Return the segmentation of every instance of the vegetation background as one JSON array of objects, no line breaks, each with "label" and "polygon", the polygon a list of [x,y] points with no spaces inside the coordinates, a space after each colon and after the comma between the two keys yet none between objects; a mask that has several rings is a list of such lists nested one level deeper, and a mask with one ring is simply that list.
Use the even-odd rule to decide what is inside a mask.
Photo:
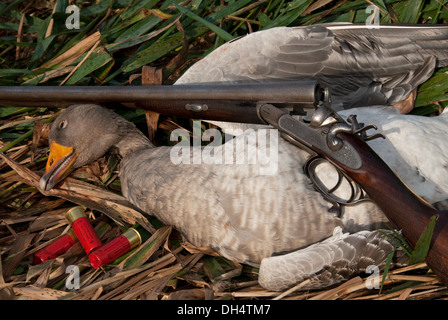
[{"label": "vegetation background", "polygon": [[[9,156],[0,161],[0,299],[228,299],[232,298],[339,299],[447,299],[447,290],[423,264],[390,271],[381,294],[376,290],[367,290],[361,276],[335,289],[312,292],[295,291],[280,293],[268,292],[257,285],[257,269],[237,264],[181,242],[178,234],[153,218],[141,215],[121,197],[116,157],[108,156],[74,174],[78,179],[67,182],[74,192],[55,191],[44,195],[37,191],[38,172],[43,170],[48,153],[48,125],[61,110],[43,105],[35,107],[0,107],[0,151]],[[58,85],[109,86],[140,85],[156,77],[159,83],[172,84],[191,65],[225,42],[248,33],[280,26],[298,26],[329,22],[348,22],[364,24],[372,18],[372,12],[366,9],[373,4],[379,11],[381,24],[397,23],[412,24],[444,24],[448,19],[448,0],[345,0],[341,1],[323,0],[262,0],[258,1],[238,0],[177,0],[157,1],[153,0],[43,1],[6,0],[0,3],[0,86],[33,85]],[[142,246],[111,266],[98,270],[92,269],[78,244],[59,258],[36,266],[32,265],[32,255],[68,229],[65,212],[77,204],[87,206],[93,224],[104,242],[114,238],[131,225],[138,222],[153,234]],[[448,105],[448,67],[437,71],[429,81],[420,86],[414,113],[427,116],[435,115]],[[188,127],[188,120],[162,116],[151,126],[152,114],[121,107],[118,111],[145,131],[158,129],[155,139],[158,144],[167,144],[167,132],[180,126]],[[66,288],[66,265],[80,265],[81,285],[79,291]],[[68,29],[66,21],[73,25],[73,11],[65,12],[71,4],[79,8],[79,28]]]}]

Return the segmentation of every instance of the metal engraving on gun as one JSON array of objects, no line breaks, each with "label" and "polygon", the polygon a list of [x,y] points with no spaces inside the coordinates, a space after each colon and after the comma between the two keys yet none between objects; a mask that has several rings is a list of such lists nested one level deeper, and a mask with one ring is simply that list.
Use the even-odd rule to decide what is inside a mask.
[{"label": "metal engraving on gun", "polygon": [[[342,213],[342,206],[351,205],[370,200],[363,188],[336,166],[334,166],[338,176],[337,181],[333,187],[327,187],[318,176],[317,169],[320,164],[331,162],[321,155],[330,154],[336,160],[355,170],[360,168],[362,164],[360,156],[350,143],[339,138],[338,133],[343,132],[350,133],[358,136],[365,141],[385,136],[378,134],[367,136],[366,131],[370,129],[377,129],[372,125],[365,126],[358,122],[355,115],[349,116],[346,122],[326,104],[318,106],[308,122],[302,117],[293,117],[272,105],[260,103],[257,107],[260,119],[278,129],[285,139],[303,149],[307,150],[311,155],[303,167],[304,171],[315,187],[333,206],[329,211],[340,217]],[[336,192],[344,180],[348,185],[352,193],[346,198],[339,197]]]}]

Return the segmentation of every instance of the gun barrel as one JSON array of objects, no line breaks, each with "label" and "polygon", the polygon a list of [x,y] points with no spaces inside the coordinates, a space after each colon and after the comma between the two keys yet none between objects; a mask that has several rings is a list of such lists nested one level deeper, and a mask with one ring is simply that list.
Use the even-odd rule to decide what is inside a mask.
[{"label": "gun barrel", "polygon": [[217,84],[176,85],[172,86],[165,85],[157,86],[69,86],[65,87],[45,86],[28,86],[0,87],[0,104],[15,103],[24,106],[28,103],[34,106],[36,102],[83,103],[110,103],[114,102],[125,103],[137,103],[153,101],[181,100],[185,101],[212,100],[254,101],[281,102],[315,103],[317,100],[328,99],[329,96],[324,86],[316,81],[296,82],[261,83]]}]

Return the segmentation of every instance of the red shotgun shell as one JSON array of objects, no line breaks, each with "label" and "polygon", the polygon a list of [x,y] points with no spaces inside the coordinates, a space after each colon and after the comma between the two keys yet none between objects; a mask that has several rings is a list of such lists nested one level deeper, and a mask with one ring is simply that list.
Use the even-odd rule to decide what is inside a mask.
[{"label": "red shotgun shell", "polygon": [[36,253],[33,258],[33,264],[36,265],[48,260],[53,259],[61,255],[66,252],[69,248],[73,246],[77,240],[77,239],[73,230],[74,229],[70,229],[67,233],[63,235],[58,238],[53,242],[41,250]]},{"label": "red shotgun shell", "polygon": [[92,266],[97,269],[102,265],[108,264],[112,262],[123,255],[142,243],[142,239],[139,232],[133,228],[129,228],[128,230],[118,237],[112,240],[101,247],[95,250],[89,254],[89,260]]},{"label": "red shotgun shell", "polygon": [[79,241],[87,254],[89,254],[95,249],[101,246],[102,244],[85,214],[84,210],[80,207],[75,207],[66,212],[66,217],[71,225]]}]

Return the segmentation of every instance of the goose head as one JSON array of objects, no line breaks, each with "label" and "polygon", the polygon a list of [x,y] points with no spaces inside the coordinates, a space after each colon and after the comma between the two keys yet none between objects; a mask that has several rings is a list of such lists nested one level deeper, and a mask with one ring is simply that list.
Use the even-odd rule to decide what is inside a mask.
[{"label": "goose head", "polygon": [[75,169],[90,163],[104,155],[107,151],[113,147],[117,147],[120,154],[123,157],[139,145],[149,145],[150,143],[132,123],[122,118],[113,112],[97,105],[73,105],[68,108],[56,118],[51,127],[49,137],[50,147],[50,151],[46,166],[45,173],[40,180],[40,188],[46,191],[50,190],[59,182],[71,173]]}]

